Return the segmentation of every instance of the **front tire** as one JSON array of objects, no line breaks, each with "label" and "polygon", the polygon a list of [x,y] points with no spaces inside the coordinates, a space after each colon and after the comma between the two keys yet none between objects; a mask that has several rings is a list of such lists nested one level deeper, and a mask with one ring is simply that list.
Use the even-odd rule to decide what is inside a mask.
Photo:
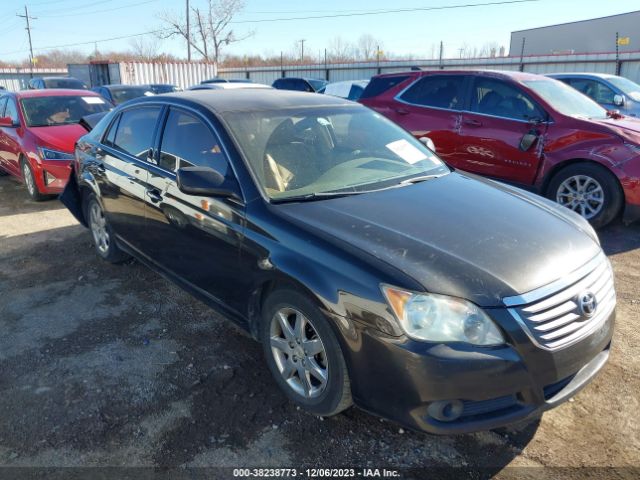
[{"label": "front tire", "polygon": [[277,383],[289,399],[311,413],[321,416],[331,416],[339,413],[352,405],[352,401],[349,376],[339,343],[328,321],[322,313],[308,298],[294,290],[287,289],[274,291],[263,304],[260,336],[267,363]]},{"label": "front tire", "polygon": [[554,175],[549,184],[547,191],[547,197],[579,214],[591,223],[594,228],[601,228],[611,222],[620,212],[623,204],[623,193],[614,175],[605,168],[599,165],[588,163],[577,163],[564,168]]},{"label": "front tire", "polygon": [[21,162],[21,168],[23,180],[28,192],[29,197],[34,201],[39,202],[45,200],[47,197],[40,192],[36,182],[34,173],[28,161],[23,158]]},{"label": "front tire", "polygon": [[105,260],[111,263],[120,263],[128,259],[130,256],[123,252],[118,246],[115,241],[115,237],[103,211],[102,207],[95,194],[90,194],[85,205],[85,216],[91,233],[94,246],[98,255]]}]

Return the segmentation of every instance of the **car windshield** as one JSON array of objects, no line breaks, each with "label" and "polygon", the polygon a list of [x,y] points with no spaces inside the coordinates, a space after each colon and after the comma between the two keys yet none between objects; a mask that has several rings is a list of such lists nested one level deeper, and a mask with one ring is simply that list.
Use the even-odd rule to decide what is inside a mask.
[{"label": "car windshield", "polygon": [[52,126],[79,123],[82,117],[96,113],[108,111],[110,107],[100,96],[55,96],[23,98],[21,103],[27,126],[31,127]]},{"label": "car windshield", "polygon": [[47,88],[77,89],[86,89],[87,87],[80,81],[76,79],[68,78],[54,78],[50,79],[46,79],[45,81]]},{"label": "car windshield", "polygon": [[607,77],[607,80],[616,87],[620,89],[623,93],[632,99],[636,101],[640,101],[640,85],[626,78],[622,77]]},{"label": "car windshield", "polygon": [[118,87],[116,88],[110,88],[110,92],[114,100],[115,104],[120,104],[126,101],[147,95],[154,95],[148,88],[142,87]]},{"label": "car windshield", "polygon": [[361,107],[346,107],[342,106],[288,110],[247,112],[235,112],[224,114],[224,119],[264,191],[271,199],[280,200],[337,194],[357,193],[397,186],[414,177],[422,178],[445,174],[450,171],[437,156],[407,132],[371,110]]},{"label": "car windshield", "polygon": [[315,91],[317,91],[323,87],[327,85],[328,82],[323,80],[309,79],[308,78],[308,83],[313,87]]},{"label": "car windshield", "polygon": [[522,82],[537,94],[557,111],[562,114],[574,117],[594,119],[602,119],[607,118],[607,111],[588,97],[562,82],[557,80],[531,80]]}]

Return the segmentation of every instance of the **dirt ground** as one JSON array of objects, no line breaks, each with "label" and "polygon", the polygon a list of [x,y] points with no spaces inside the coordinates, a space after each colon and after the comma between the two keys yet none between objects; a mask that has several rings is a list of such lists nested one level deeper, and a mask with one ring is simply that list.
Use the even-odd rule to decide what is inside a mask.
[{"label": "dirt ground", "polygon": [[[362,467],[420,469],[414,478],[422,478],[426,471],[447,471],[446,467],[484,468],[482,476],[508,477],[527,472],[540,479],[540,469],[518,469],[513,467],[637,467],[617,472],[617,479],[640,475],[640,226],[615,225],[601,232],[603,246],[613,262],[618,296],[617,326],[611,358],[596,380],[572,400],[545,414],[540,421],[497,431],[447,437],[410,432],[354,408],[334,418],[321,419],[300,411],[285,399],[269,375],[258,344],[195,299],[135,261],[116,266],[100,261],[93,251],[89,235],[56,200],[39,203],[30,202],[22,185],[4,176],[0,182],[0,475],[22,470],[5,467],[42,467],[153,466],[192,471],[191,467]],[[586,469],[559,469],[563,477],[585,478]],[[597,479],[612,475],[612,470],[600,470]]]}]

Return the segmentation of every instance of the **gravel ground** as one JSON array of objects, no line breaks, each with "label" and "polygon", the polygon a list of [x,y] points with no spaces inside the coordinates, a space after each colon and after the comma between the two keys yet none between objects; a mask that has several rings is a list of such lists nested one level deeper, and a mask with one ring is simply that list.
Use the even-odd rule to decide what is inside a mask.
[{"label": "gravel ground", "polygon": [[[0,468],[0,475],[34,470],[5,467],[162,467],[193,472],[199,467],[335,467],[339,466],[434,469],[420,471],[451,472],[447,467],[482,468],[482,476],[515,477],[530,471],[532,478],[541,478],[540,469],[521,469],[504,467],[637,467],[616,471],[617,479],[640,475],[640,336],[637,325],[640,314],[640,226],[615,225],[601,232],[602,242],[614,265],[618,298],[617,326],[611,358],[596,380],[571,401],[546,414],[538,421],[501,430],[460,436],[440,437],[407,431],[354,408],[334,418],[321,419],[298,410],[285,399],[271,379],[257,343],[195,299],[135,261],[116,266],[100,261],[93,251],[88,234],[56,200],[39,203],[28,201],[24,187],[4,176],[0,180]],[[586,469],[552,470],[563,477],[585,478]],[[614,474],[612,470],[599,470],[598,479]]]}]

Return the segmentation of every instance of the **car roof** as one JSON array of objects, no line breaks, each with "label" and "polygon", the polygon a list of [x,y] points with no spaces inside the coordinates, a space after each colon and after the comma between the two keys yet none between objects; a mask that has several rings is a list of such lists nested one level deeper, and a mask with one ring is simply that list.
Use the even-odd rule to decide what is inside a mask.
[{"label": "car roof", "polygon": [[313,93],[284,90],[255,88],[244,88],[240,89],[196,90],[165,94],[161,96],[145,97],[133,100],[128,104],[164,101],[172,99],[186,101],[201,105],[216,113],[248,112],[256,111],[289,109],[311,107],[350,106],[367,108],[359,104],[336,97],[322,95]]},{"label": "car roof", "polygon": [[254,83],[246,83],[218,83],[200,84],[192,86],[189,90],[219,90],[226,89],[230,90],[235,89],[272,89],[272,87],[267,85],[260,84]]},{"label": "car roof", "polygon": [[[110,84],[106,85],[102,85],[100,86],[99,87],[110,88],[135,88],[146,89],[150,86],[146,84],[144,85],[137,85],[117,84]],[[98,87],[94,87],[94,88],[98,88]]]},{"label": "car roof", "polygon": [[408,75],[412,76],[416,78],[435,74],[442,75],[452,74],[455,75],[476,75],[503,78],[508,78],[517,81],[532,80],[539,79],[542,75],[525,72],[516,71],[502,70],[459,69],[453,70],[415,70],[377,75],[376,77],[388,77]]},{"label": "car roof", "polygon": [[39,89],[35,90],[22,90],[14,94],[19,98],[45,97],[62,96],[100,96],[97,93],[90,90],[78,89]]},{"label": "car roof", "polygon": [[553,77],[585,77],[583,78],[593,77],[605,79],[610,78],[617,78],[616,75],[601,73],[576,72],[575,72],[563,72],[559,73],[554,73],[546,74],[546,76]]}]

